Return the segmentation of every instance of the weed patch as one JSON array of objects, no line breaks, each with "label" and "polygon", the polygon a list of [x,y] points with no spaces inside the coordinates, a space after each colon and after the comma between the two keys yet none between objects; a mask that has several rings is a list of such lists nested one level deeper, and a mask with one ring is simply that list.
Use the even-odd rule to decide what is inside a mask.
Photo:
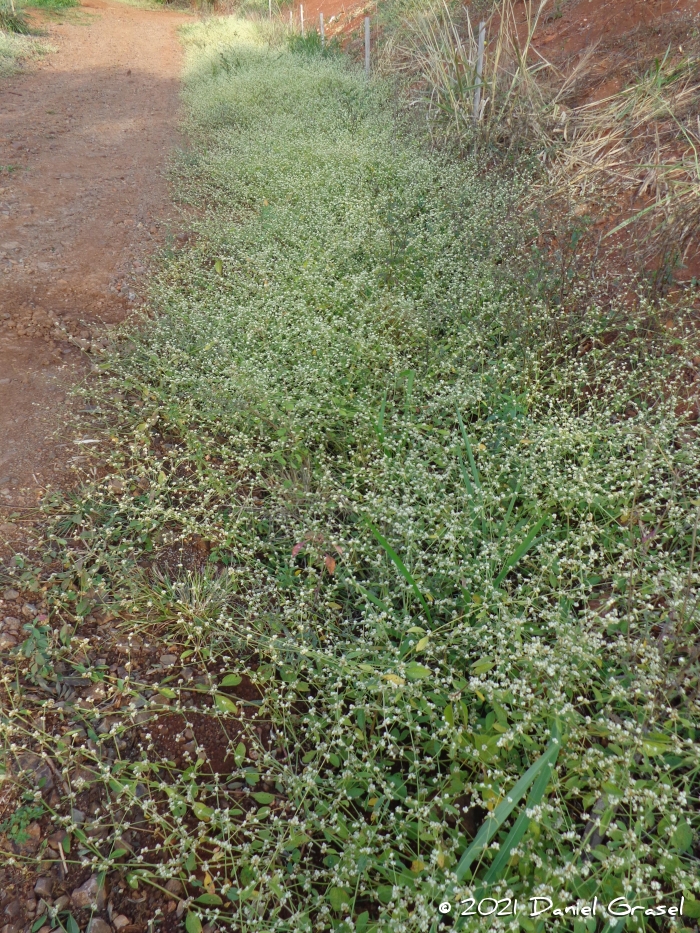
[{"label": "weed patch", "polygon": [[[698,825],[697,535],[700,469],[694,312],[630,294],[624,304],[584,301],[587,283],[570,282],[571,304],[541,290],[542,264],[529,247],[537,232],[517,212],[528,178],[485,179],[471,160],[455,162],[422,146],[395,112],[390,91],[341,60],[265,48],[251,24],[226,19],[185,28],[190,64],[185,95],[192,146],[177,168],[180,200],[202,209],[189,244],[165,257],[151,296],[157,315],[106,360],[89,391],[100,404],[90,428],[102,473],[76,497],[46,499],[53,530],[41,576],[18,554],[16,587],[40,589],[46,605],[17,647],[4,676],[7,773],[16,775],[19,747],[51,763],[51,788],[36,787],[51,829],[70,842],[50,856],[76,882],[91,873],[121,890],[177,886],[178,911],[191,933],[207,922],[245,931],[429,931],[438,928],[438,904],[449,901],[455,929],[484,929],[481,916],[459,916],[463,899],[487,894],[508,902],[549,895],[560,905],[621,897],[646,907],[683,894],[688,918],[700,915],[700,878],[693,845]],[[96,656],[98,625],[114,633],[113,655]],[[170,644],[158,665],[145,647],[154,635]],[[628,929],[654,929],[649,917],[636,913]],[[508,916],[489,919],[495,930],[515,922]]]}]

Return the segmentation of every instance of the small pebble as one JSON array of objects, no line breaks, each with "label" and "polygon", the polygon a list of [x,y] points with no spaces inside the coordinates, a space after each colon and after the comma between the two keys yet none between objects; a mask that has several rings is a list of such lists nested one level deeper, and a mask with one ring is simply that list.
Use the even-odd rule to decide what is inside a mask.
[{"label": "small pebble", "polygon": [[164,667],[172,667],[177,663],[178,659],[178,655],[168,654],[164,654],[159,657],[160,664]]},{"label": "small pebble", "polygon": [[34,887],[34,892],[40,897],[51,897],[53,889],[53,882],[51,878],[45,876],[38,879]]},{"label": "small pebble", "polygon": [[3,596],[4,600],[13,601],[18,599],[19,595],[18,591],[13,589],[9,588],[4,591]]},{"label": "small pebble", "polygon": [[112,933],[112,929],[109,923],[98,917],[93,917],[89,922],[86,929],[86,933]]}]

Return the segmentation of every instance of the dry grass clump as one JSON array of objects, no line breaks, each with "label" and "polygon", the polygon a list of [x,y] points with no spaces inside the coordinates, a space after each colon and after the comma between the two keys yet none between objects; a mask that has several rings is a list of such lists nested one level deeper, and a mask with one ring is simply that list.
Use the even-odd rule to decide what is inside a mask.
[{"label": "dry grass clump", "polygon": [[461,144],[507,154],[532,148],[547,149],[551,144],[555,127],[561,118],[561,104],[571,93],[588,60],[588,55],[565,77],[533,47],[533,38],[549,0],[527,3],[523,20],[513,0],[507,0],[486,20],[483,59],[479,65],[479,24],[471,18],[466,8],[455,8],[444,2],[440,4],[431,4],[412,16],[389,38],[383,51],[382,66],[385,71],[398,70],[409,77],[413,104],[426,106],[432,133],[458,139]]},{"label": "dry grass clump", "polygon": [[610,97],[576,108],[562,116],[562,125],[558,131],[562,142],[549,166],[549,178],[555,196],[613,211],[626,216],[608,235],[615,234],[634,223],[638,229],[636,247],[645,263],[686,261],[697,248],[697,236],[700,223],[700,166],[698,160],[700,141],[700,64],[696,58],[675,62],[667,54],[633,84]]},{"label": "dry grass clump", "polygon": [[[430,132],[437,142],[448,141],[492,159],[512,161],[516,155],[529,155],[544,168],[545,184],[533,190],[539,204],[544,188],[551,203],[573,205],[577,214],[589,206],[613,228],[608,237],[635,223],[638,227],[634,251],[640,267],[677,265],[692,255],[700,221],[700,193],[698,165],[700,78],[697,58],[675,59],[668,53],[625,89],[600,101],[579,103],[596,54],[594,45],[565,74],[543,56],[532,42],[552,0],[531,0],[523,6],[504,0],[486,20],[483,59],[479,75],[479,25],[467,9],[441,2],[415,9],[388,38],[382,56],[383,71],[398,71],[406,77],[412,106],[425,108]],[[618,241],[629,247],[629,237],[617,237]]]}]

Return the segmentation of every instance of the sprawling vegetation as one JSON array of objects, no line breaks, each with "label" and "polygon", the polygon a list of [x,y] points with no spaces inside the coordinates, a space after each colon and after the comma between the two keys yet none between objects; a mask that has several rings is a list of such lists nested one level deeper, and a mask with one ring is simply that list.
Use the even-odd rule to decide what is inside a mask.
[{"label": "sprawling vegetation", "polygon": [[[678,930],[700,917],[700,885],[693,843],[698,825],[697,611],[700,450],[688,388],[695,374],[691,311],[650,303],[640,288],[615,301],[596,297],[575,275],[549,268],[534,248],[537,229],[518,209],[528,177],[484,177],[472,161],[454,161],[424,146],[382,82],[370,82],[339,56],[303,55],[265,42],[249,23],[225,19],[187,28],[189,63],[185,95],[191,144],[176,169],[180,196],[194,210],[189,245],[166,256],[151,295],[155,316],[104,363],[97,382],[110,474],[70,501],[54,499],[53,556],[63,561],[48,591],[56,616],[82,618],[97,604],[111,603],[132,631],[158,632],[187,652],[188,663],[216,672],[205,714],[221,719],[232,735],[228,773],[207,778],[203,759],[182,772],[148,735],[123,758],[124,736],[168,698],[169,712],[193,709],[186,679],[147,694],[129,679],[104,679],[108,696],[125,695],[120,714],[84,710],[93,774],[104,795],[89,836],[70,819],[76,784],[54,814],[77,842],[68,855],[100,871],[128,870],[133,887],[179,878],[189,883],[187,930],[196,933],[207,919],[236,930],[430,931],[439,928],[441,901],[453,904],[445,923],[482,930],[484,918],[459,915],[458,901],[475,895],[520,900],[547,894],[559,905],[622,897],[646,907],[685,898],[685,917],[667,921]],[[18,709],[5,723],[8,742],[33,742],[69,774],[70,746],[50,698],[41,720]],[[47,679],[50,658],[71,656],[81,632],[44,626],[24,653],[30,676]],[[259,721],[272,725],[268,740],[242,713],[235,686],[249,681],[260,686]],[[133,855],[118,842],[135,804],[154,840]],[[491,927],[542,930],[551,920],[490,916]],[[628,929],[658,929],[665,921],[636,913]],[[206,570],[192,569],[193,540],[209,553]],[[568,917],[569,930],[594,929]]]}]

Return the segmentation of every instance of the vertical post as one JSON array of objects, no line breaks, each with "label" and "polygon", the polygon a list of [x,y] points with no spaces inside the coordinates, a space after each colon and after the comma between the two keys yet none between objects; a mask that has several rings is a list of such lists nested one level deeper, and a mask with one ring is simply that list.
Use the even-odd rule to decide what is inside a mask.
[{"label": "vertical post", "polygon": [[269,18],[272,19],[272,0],[269,0]]},{"label": "vertical post", "polygon": [[320,23],[320,37],[322,49],[325,45],[325,39],[324,20],[324,16],[322,11],[319,15]]},{"label": "vertical post", "polygon": [[305,34],[304,25],[304,17],[303,4],[300,4],[300,12],[301,34],[303,38]]},{"label": "vertical post", "polygon": [[293,31],[293,11],[291,8],[289,12],[290,27],[290,31]]},{"label": "vertical post", "polygon": [[480,115],[484,58],[485,44],[485,33],[486,27],[484,22],[479,23],[478,45],[476,71],[476,77],[474,99],[473,114],[475,122],[478,122]]},{"label": "vertical post", "polygon": [[365,73],[368,78],[370,74],[370,19],[367,15],[364,20],[364,34],[365,56]]}]

